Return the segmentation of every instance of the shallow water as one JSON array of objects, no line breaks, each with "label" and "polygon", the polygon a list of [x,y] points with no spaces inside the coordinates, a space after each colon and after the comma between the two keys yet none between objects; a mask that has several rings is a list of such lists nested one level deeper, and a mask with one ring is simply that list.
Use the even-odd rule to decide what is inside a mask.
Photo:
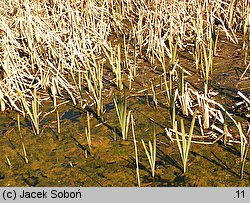
[{"label": "shallow water", "polygon": [[[91,117],[91,127],[92,149],[88,147],[85,136],[86,118],[86,112],[65,104],[58,109],[61,116],[61,134],[57,133],[56,111],[52,113],[42,120],[40,126],[42,132],[40,136],[34,135],[27,119],[21,118],[21,139],[17,126],[17,113],[12,111],[0,112],[0,146],[0,154],[0,186],[137,186],[135,155],[133,140],[130,132],[128,141],[124,141],[115,133],[119,127],[118,122],[111,95],[104,99],[105,112],[103,119],[105,123],[98,121],[95,117]],[[156,88],[158,103],[158,108],[154,109],[151,96],[147,96],[144,92],[137,94],[138,91],[148,88],[150,94],[150,86],[149,79],[153,80],[155,85],[160,83],[157,70],[153,71],[149,64],[142,60],[137,71],[138,75],[133,83],[133,90],[127,92],[128,107],[134,115],[136,124],[135,128],[138,147],[140,175],[142,186],[250,186],[250,157],[249,152],[246,161],[243,180],[239,179],[240,159],[240,148],[238,144],[225,146],[221,141],[211,145],[192,144],[188,164],[188,171],[184,176],[182,172],[182,165],[176,142],[171,144],[163,128],[170,125],[169,111],[166,105],[166,98],[160,87]],[[220,103],[236,116],[237,120],[241,122],[245,131],[249,123],[249,110],[244,106],[235,108],[235,104],[239,99],[236,94],[239,89],[249,98],[250,94],[249,80],[250,70],[246,73],[247,79],[239,81],[239,78],[245,69],[243,65],[243,53],[239,51],[241,45],[233,45],[224,39],[225,43],[221,42],[219,45],[218,56],[214,58],[214,67],[213,74],[210,80],[210,87],[214,91],[219,93],[214,99]],[[149,117],[157,122],[156,128],[157,146],[156,173],[155,178],[152,178],[149,164],[140,139],[148,141],[153,139],[153,124]],[[179,52],[180,65],[195,71],[194,63],[191,56],[185,52]],[[202,79],[197,79],[199,74],[194,71],[193,75],[185,79],[198,89],[202,90]],[[22,147],[22,141],[27,152],[27,158],[29,163],[25,163],[24,153]],[[53,103],[48,103],[41,108],[45,112]],[[191,119],[186,119],[185,123],[189,123]],[[237,133],[233,127],[231,133]],[[11,163],[10,168],[6,155]]]}]

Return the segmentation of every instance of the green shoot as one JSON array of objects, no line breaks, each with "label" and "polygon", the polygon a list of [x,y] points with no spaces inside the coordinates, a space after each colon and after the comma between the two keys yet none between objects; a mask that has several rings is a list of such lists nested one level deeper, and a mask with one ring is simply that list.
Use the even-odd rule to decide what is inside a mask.
[{"label": "green shoot", "polygon": [[[181,119],[181,135],[182,139],[181,141],[178,134],[177,125],[177,121],[175,121],[174,130],[176,135],[176,139],[177,141],[178,147],[182,161],[183,165],[183,171],[185,174],[187,170],[187,166],[188,156],[191,144],[193,132],[197,110],[195,110],[191,124],[188,137],[188,141],[186,138],[185,128],[183,119]],[[182,146],[181,144],[182,141]]]},{"label": "green shoot", "polygon": [[113,99],[114,101],[115,107],[118,118],[120,125],[122,134],[122,138],[123,140],[127,140],[128,131],[130,119],[131,110],[130,112],[129,110],[127,114],[127,110],[126,95],[125,93],[123,100],[120,95],[116,96],[115,95]]},{"label": "green shoot", "polygon": [[153,141],[153,145],[151,141],[149,141],[149,151],[147,148],[143,139],[141,141],[142,143],[146,154],[151,168],[152,176],[154,179],[155,171],[156,155],[156,140],[155,125],[154,128],[154,132]]},{"label": "green shoot", "polygon": [[20,97],[22,104],[25,110],[29,116],[32,122],[34,133],[37,135],[39,135],[39,114],[40,116],[39,109],[39,97],[37,95],[37,90],[38,89],[34,88],[33,101],[32,99],[31,105],[31,109],[30,109],[27,101],[24,97],[22,92],[20,91],[18,91],[18,93]]},{"label": "green shoot", "polygon": [[103,64],[98,63],[93,67],[89,66],[91,65],[89,63],[88,66],[87,73],[85,74],[85,78],[87,82],[90,92],[92,92],[95,104],[97,116],[101,116],[103,112],[103,97],[102,99],[103,84],[102,80],[103,76]]}]

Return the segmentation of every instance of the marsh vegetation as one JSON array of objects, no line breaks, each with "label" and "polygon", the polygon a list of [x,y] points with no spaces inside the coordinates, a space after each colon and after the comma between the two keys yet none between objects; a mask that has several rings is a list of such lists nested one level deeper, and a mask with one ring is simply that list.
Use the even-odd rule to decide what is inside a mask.
[{"label": "marsh vegetation", "polygon": [[28,1],[12,0],[0,0],[0,117],[0,151],[3,156],[0,159],[0,186],[176,186],[250,186],[249,146],[250,126],[249,122],[250,114],[250,63],[249,56],[250,34],[250,6],[248,0],[138,0],[79,0],[34,0]]}]

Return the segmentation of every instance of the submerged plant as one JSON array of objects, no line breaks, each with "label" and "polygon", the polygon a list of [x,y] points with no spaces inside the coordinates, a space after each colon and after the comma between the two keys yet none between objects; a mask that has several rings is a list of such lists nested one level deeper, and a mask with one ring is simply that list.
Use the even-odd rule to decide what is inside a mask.
[{"label": "submerged plant", "polygon": [[126,93],[123,98],[123,100],[120,95],[114,96],[113,100],[114,100],[115,107],[118,118],[120,125],[121,129],[122,137],[123,140],[127,140],[130,118],[131,111],[128,111],[127,113]]},{"label": "submerged plant", "polygon": [[[183,165],[183,171],[185,174],[187,170],[187,166],[188,156],[191,144],[193,132],[197,110],[195,110],[191,124],[189,131],[188,138],[189,139],[186,139],[186,135],[184,123],[183,119],[181,119],[181,140],[180,140],[177,127],[177,121],[175,121],[175,124],[174,129],[178,146],[178,147],[182,161]],[[182,141],[182,145],[181,143]]]}]

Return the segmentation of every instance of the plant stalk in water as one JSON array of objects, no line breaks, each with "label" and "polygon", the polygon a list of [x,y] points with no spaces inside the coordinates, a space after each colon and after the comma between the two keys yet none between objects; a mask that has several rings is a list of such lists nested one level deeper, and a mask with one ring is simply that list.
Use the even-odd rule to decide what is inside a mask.
[{"label": "plant stalk in water", "polygon": [[141,141],[142,143],[146,154],[151,168],[152,175],[153,179],[155,174],[156,158],[156,140],[155,125],[154,128],[154,132],[153,141],[153,145],[151,141],[149,141],[149,150],[148,150],[146,145],[143,139]]},{"label": "plant stalk in water", "polygon": [[[240,122],[239,122],[237,127],[238,127],[239,132],[240,136],[240,143],[241,151],[240,149],[241,159],[240,174],[240,178],[243,179],[244,168],[247,155],[249,147],[249,143],[247,144],[247,140],[243,132]],[[247,145],[247,147],[245,146]]]},{"label": "plant stalk in water", "polygon": [[98,117],[102,115],[103,111],[103,97],[102,99],[103,83],[102,81],[103,77],[103,64],[98,63],[94,63],[94,67],[91,67],[89,63],[88,64],[87,73],[85,74],[85,78],[87,82],[88,86],[90,92],[92,92],[96,109],[96,112]]},{"label": "plant stalk in water", "polygon": [[[197,110],[195,110],[191,124],[188,136],[188,141],[186,138],[185,128],[183,119],[181,119],[181,134],[182,140],[180,140],[177,127],[177,121],[175,121],[174,131],[175,131],[178,147],[182,161],[183,165],[183,171],[185,174],[187,170],[187,166],[188,156],[191,144],[193,132],[194,127],[195,123],[196,113],[197,115]],[[181,143],[182,141],[182,145]]]},{"label": "plant stalk in water", "polygon": [[155,90],[154,87],[153,82],[151,82],[151,87],[153,95],[153,101],[155,109],[157,109],[158,103],[156,96]]},{"label": "plant stalk in water", "polygon": [[31,102],[31,109],[30,109],[27,101],[24,97],[22,92],[20,91],[18,91],[18,93],[20,97],[21,101],[25,111],[26,111],[30,118],[31,119],[34,132],[37,135],[39,135],[40,131],[39,130],[39,114],[40,116],[39,109],[39,96],[37,96],[37,90],[38,89],[34,88],[33,99]]},{"label": "plant stalk in water", "polygon": [[136,167],[136,171],[138,184],[139,188],[141,184],[140,183],[140,177],[139,166],[138,153],[137,146],[136,142],[137,144],[135,133],[135,128],[134,130],[135,125],[134,118],[132,114],[131,115],[131,120],[132,132],[134,144],[135,149],[135,153]]},{"label": "plant stalk in water", "polygon": [[21,132],[20,121],[20,117],[18,113],[17,117],[18,127],[19,134],[21,139],[23,152],[24,154],[24,158],[23,156],[24,159],[26,164],[30,163],[29,162],[27,156],[26,149],[24,144],[23,139]]},{"label": "plant stalk in water", "polygon": [[90,123],[90,116],[88,111],[87,113],[87,127],[85,127],[85,134],[87,141],[90,152],[91,153],[92,153],[92,149],[91,145],[92,143],[91,142],[91,138]]},{"label": "plant stalk in water", "polygon": [[122,134],[122,138],[123,140],[127,140],[129,124],[130,120],[130,117],[131,111],[128,111],[128,114],[127,111],[126,94],[124,94],[123,100],[120,95],[114,96],[113,100],[114,100],[115,107],[118,118],[120,125]]},{"label": "plant stalk in water", "polygon": [[57,111],[56,110],[57,116],[57,126],[58,134],[62,133],[61,132],[60,119],[60,113]]}]

